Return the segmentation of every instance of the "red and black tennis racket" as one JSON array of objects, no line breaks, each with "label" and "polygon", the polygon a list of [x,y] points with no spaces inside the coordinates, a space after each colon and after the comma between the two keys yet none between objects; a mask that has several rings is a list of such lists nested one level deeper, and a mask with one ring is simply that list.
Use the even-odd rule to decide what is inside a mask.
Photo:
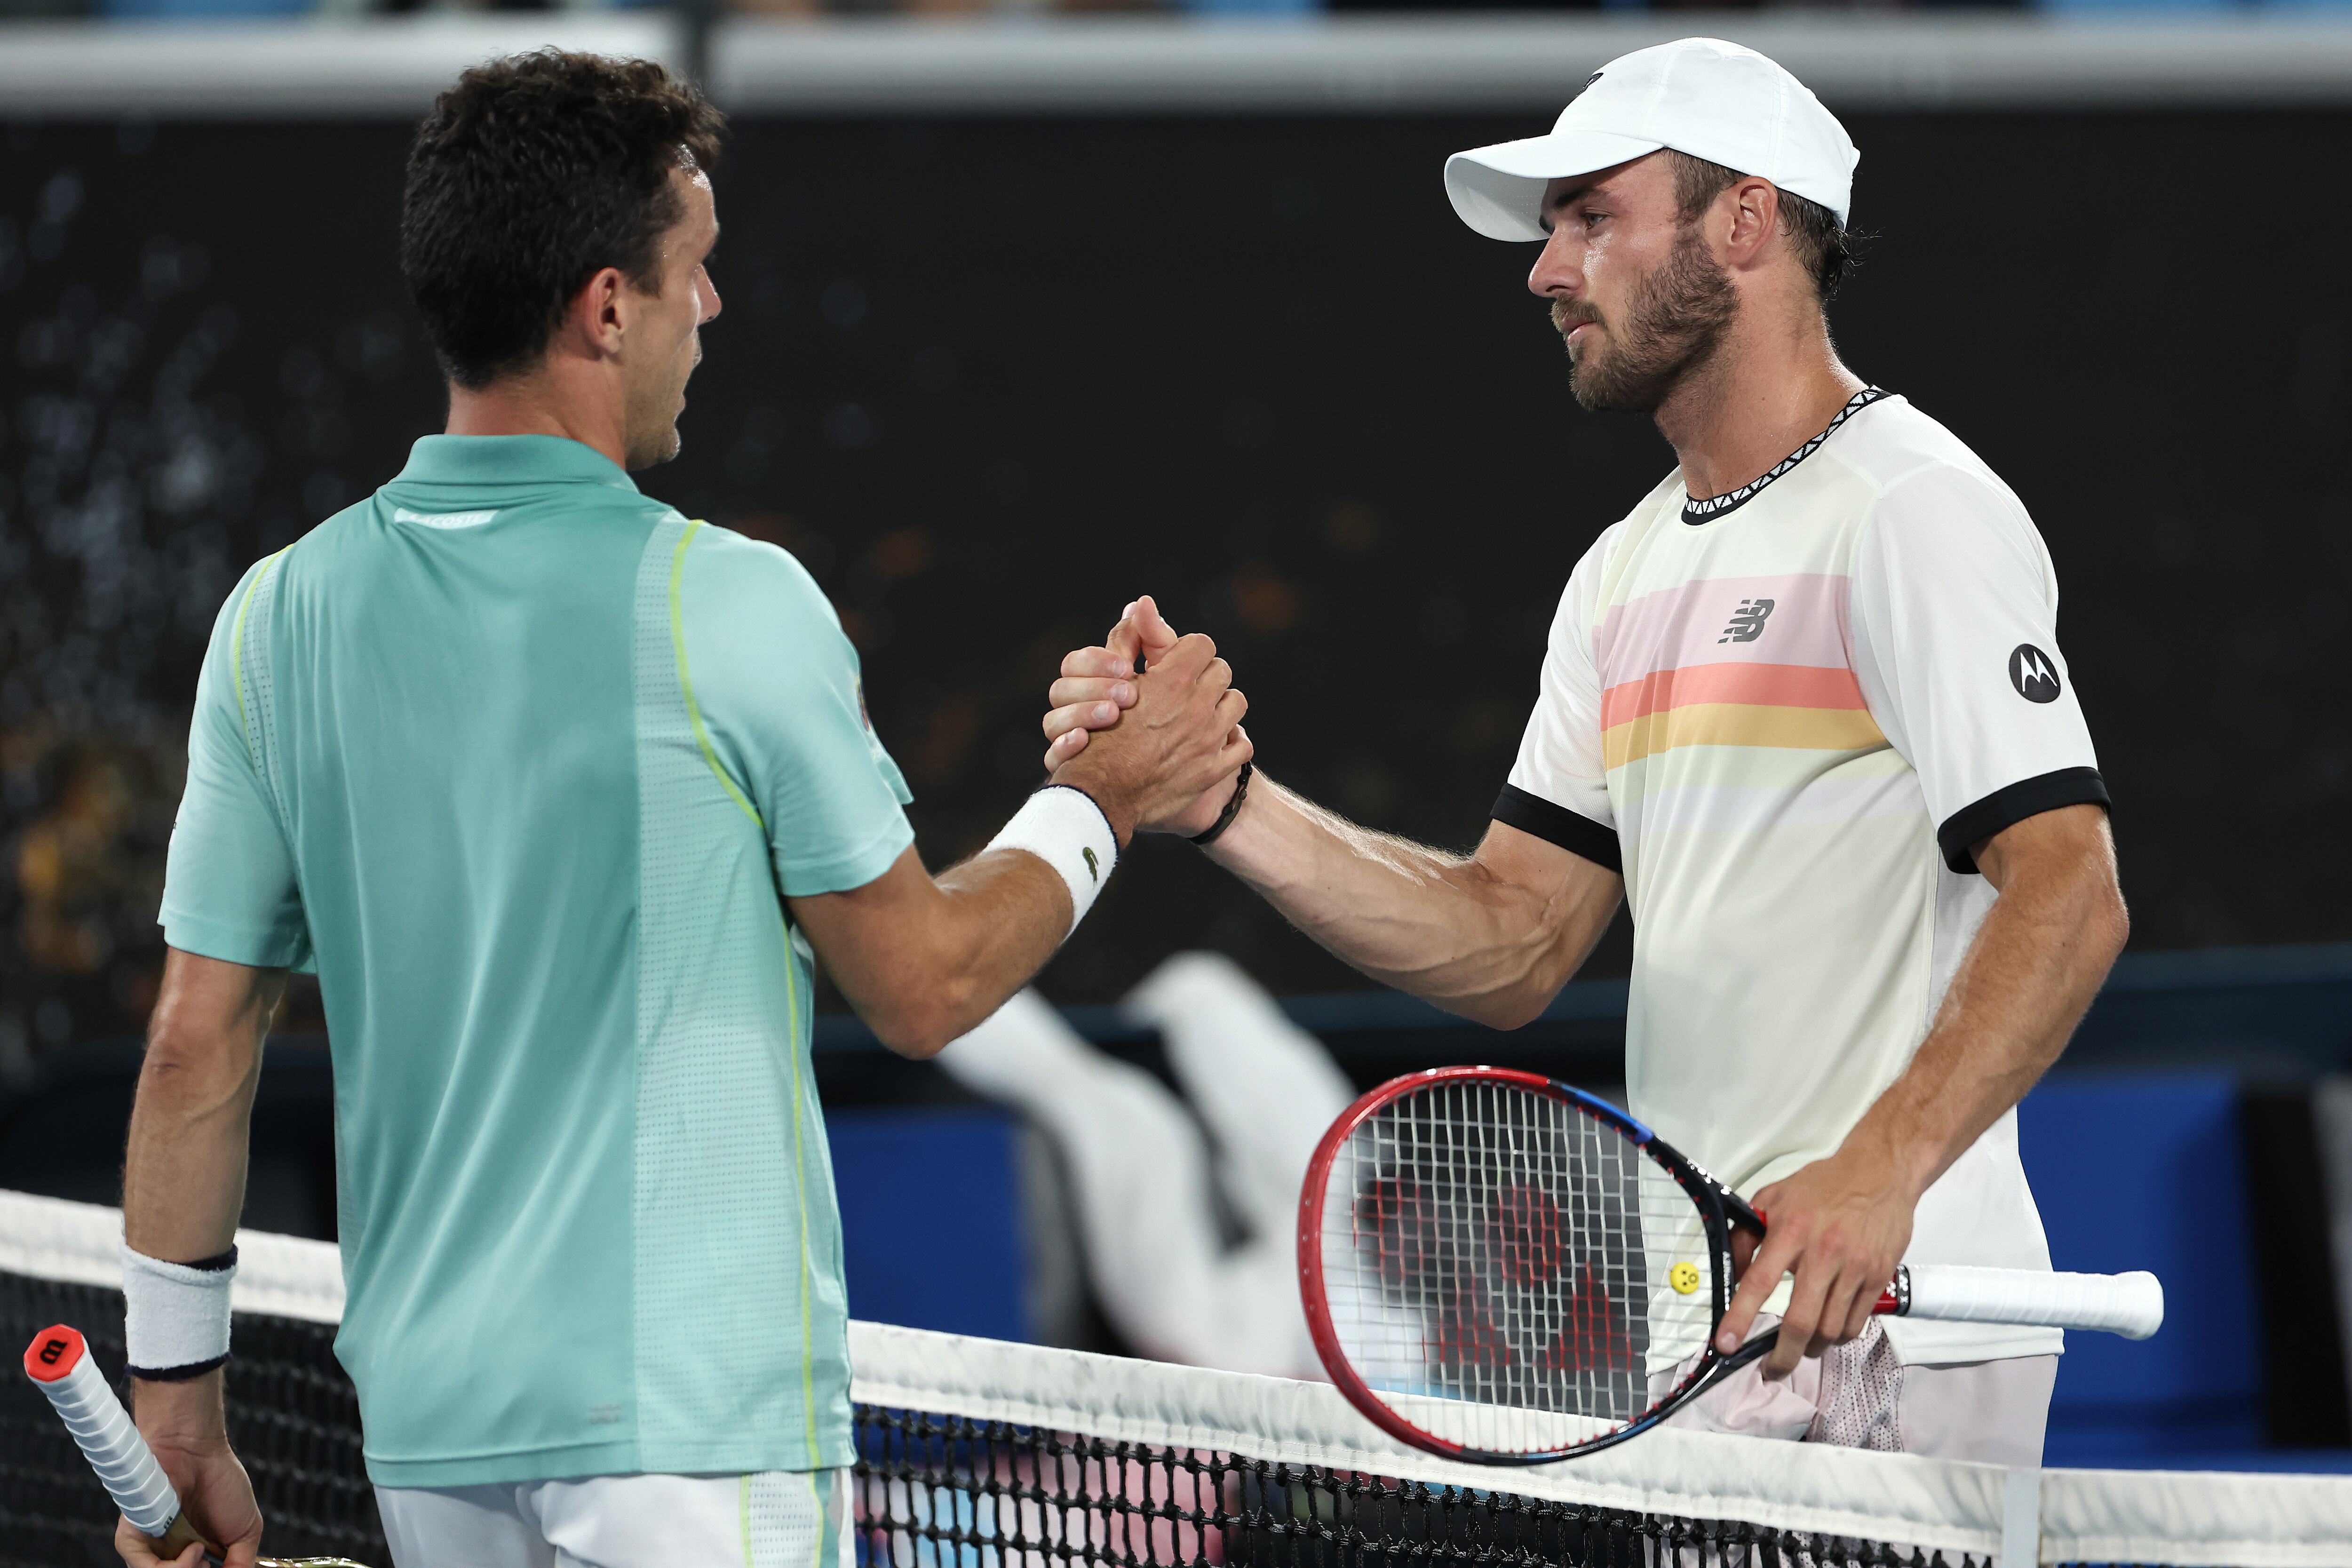
[{"label": "red and black tennis racket", "polygon": [[[1397,1438],[1446,1457],[1493,1464],[1535,1464],[1596,1450],[1639,1434],[1774,1344],[1769,1330],[1725,1356],[1712,1340],[1734,1294],[1733,1232],[1765,1233],[1755,1210],[1631,1117],[1583,1092],[1532,1073],[1467,1066],[1407,1075],[1366,1094],[1338,1120],[1318,1146],[1302,1194],[1297,1243],[1305,1306],[1320,1357],[1338,1386],[1364,1415]],[[1901,1269],[1876,1310],[1924,1318],[2096,1330],[2143,1339],[2161,1323],[2162,1289],[2152,1274],[2098,1276],[1925,1265]]]}]

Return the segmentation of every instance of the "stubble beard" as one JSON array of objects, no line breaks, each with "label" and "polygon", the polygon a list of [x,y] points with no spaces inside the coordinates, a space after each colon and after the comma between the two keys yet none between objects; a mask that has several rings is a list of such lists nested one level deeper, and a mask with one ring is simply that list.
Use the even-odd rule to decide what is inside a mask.
[{"label": "stubble beard", "polygon": [[1585,349],[1571,354],[1570,391],[1585,410],[1654,413],[1679,383],[1714,356],[1736,314],[1738,298],[1727,275],[1707,251],[1696,225],[1685,226],[1668,259],[1638,283],[1624,312],[1622,328],[1600,321],[1597,311],[1562,300],[1552,305],[1552,322],[1563,336],[1583,322],[1601,322]]},{"label": "stubble beard", "polygon": [[675,422],[645,433],[632,439],[625,466],[631,472],[657,466],[675,459],[682,450],[682,438]]},{"label": "stubble beard", "polygon": [[662,412],[633,423],[635,426],[629,438],[627,469],[634,471],[653,467],[676,459],[682,448],[682,437],[678,427],[684,399],[685,383],[699,362],[698,348],[685,374],[661,402]]}]

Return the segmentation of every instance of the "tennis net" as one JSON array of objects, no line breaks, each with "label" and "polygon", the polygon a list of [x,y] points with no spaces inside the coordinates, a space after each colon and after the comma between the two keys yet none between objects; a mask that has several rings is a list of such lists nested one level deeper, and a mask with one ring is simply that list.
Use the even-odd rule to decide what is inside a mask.
[{"label": "tennis net", "polygon": [[[1330,1387],[856,1322],[852,1327],[857,1450],[856,1538],[859,1568],[1975,1568],[2014,1563],[2147,1563],[2185,1568],[2352,1568],[2352,1479],[2294,1476],[2024,1470],[1662,1430],[1608,1452],[1507,1472],[1456,1465],[1396,1444],[1362,1421]],[[342,1288],[334,1248],[322,1243],[243,1233],[230,1424],[269,1519],[268,1550],[389,1564],[362,1462],[357,1404],[331,1351]],[[108,1372],[121,1377],[120,1214],[113,1209],[0,1193],[0,1318],[16,1345],[55,1321],[81,1328]],[[0,1397],[0,1568],[106,1568],[113,1509],[37,1391],[13,1376]]]}]

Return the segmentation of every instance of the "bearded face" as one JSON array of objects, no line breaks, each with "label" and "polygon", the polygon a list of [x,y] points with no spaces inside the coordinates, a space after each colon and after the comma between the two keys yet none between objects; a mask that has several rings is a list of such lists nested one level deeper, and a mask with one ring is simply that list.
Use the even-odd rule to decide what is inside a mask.
[{"label": "bearded face", "polygon": [[1595,329],[1570,346],[1572,393],[1586,410],[1654,413],[1684,376],[1711,359],[1737,311],[1737,294],[1727,274],[1708,253],[1696,223],[1684,224],[1669,258],[1636,283],[1622,310],[1603,313],[1591,301],[1555,300],[1551,312],[1554,325],[1565,337],[1587,323]]}]

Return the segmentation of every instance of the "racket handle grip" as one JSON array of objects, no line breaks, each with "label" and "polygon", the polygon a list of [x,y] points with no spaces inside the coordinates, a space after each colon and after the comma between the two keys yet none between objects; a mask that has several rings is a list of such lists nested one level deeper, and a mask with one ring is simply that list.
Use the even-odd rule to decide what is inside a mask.
[{"label": "racket handle grip", "polygon": [[[151,1538],[184,1546],[199,1539],[183,1518],[179,1500],[158,1461],[76,1332],[54,1328],[37,1337],[26,1357],[27,1371],[47,1395],[119,1508],[133,1526]],[[42,1365],[39,1352],[61,1336],[71,1336],[63,1355]]]},{"label": "racket handle grip", "polygon": [[2147,1338],[2159,1329],[2164,1316],[2163,1289],[2156,1275],[2143,1271],[2107,1275],[1924,1264],[1900,1268],[1896,1289],[1882,1300],[1880,1310],[1922,1319],[2105,1331],[2137,1340]]},{"label": "racket handle grip", "polygon": [[210,1542],[205,1540],[189,1522],[184,1512],[175,1516],[169,1529],[159,1538],[160,1554],[167,1561],[174,1561],[191,1543],[202,1546],[206,1553],[205,1562],[215,1562],[218,1554]]}]

